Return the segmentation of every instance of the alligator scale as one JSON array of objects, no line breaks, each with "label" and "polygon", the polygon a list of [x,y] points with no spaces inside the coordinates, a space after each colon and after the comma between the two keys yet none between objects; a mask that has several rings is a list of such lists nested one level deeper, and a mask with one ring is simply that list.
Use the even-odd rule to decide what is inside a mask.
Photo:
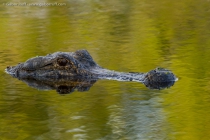
[{"label": "alligator scale", "polygon": [[65,83],[71,82],[71,81],[76,79],[80,81],[91,81],[101,79],[106,79],[122,81],[133,81],[140,82],[144,84],[150,88],[160,89],[172,86],[177,79],[174,74],[170,71],[166,69],[161,68],[157,68],[146,73],[128,72],[119,72],[103,68],[96,63],[94,61],[88,51],[84,50],[78,50],[75,52],[56,52],[52,54],[49,54],[45,56],[40,56],[32,58],[23,63],[20,63],[16,66],[9,66],[6,68],[6,72],[14,77],[24,81],[32,81],[37,83],[41,82],[42,83],[51,83],[51,85],[61,83],[65,81]]}]

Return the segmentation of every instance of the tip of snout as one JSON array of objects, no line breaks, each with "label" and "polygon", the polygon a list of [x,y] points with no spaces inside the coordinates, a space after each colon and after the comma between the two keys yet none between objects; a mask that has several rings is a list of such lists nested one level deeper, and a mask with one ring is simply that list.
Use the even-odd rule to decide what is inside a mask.
[{"label": "tip of snout", "polygon": [[5,70],[6,73],[14,77],[17,77],[18,75],[18,70],[17,66],[7,66]]},{"label": "tip of snout", "polygon": [[12,66],[7,66],[5,70],[6,73],[9,74],[11,73]]},{"label": "tip of snout", "polygon": [[16,71],[15,70],[14,66],[7,66],[5,70],[5,71],[7,74],[14,75]]},{"label": "tip of snout", "polygon": [[7,66],[5,70],[5,72],[13,76],[17,76],[19,70],[22,69],[23,65],[23,63],[19,63],[18,65],[14,66]]}]

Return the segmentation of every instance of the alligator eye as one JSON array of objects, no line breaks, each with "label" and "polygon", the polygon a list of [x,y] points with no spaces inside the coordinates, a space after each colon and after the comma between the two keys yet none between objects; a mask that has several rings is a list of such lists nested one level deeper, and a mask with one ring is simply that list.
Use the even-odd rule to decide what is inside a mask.
[{"label": "alligator eye", "polygon": [[67,60],[63,58],[59,58],[57,61],[59,66],[65,66],[66,65],[68,61]]}]

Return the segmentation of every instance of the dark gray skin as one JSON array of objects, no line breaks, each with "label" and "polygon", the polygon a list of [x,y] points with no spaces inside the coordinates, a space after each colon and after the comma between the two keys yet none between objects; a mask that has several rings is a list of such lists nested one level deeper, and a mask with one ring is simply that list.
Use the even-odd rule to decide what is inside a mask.
[{"label": "dark gray skin", "polygon": [[16,66],[9,66],[6,68],[6,72],[14,77],[21,79],[34,79],[40,81],[59,81],[63,79],[68,81],[69,78],[84,79],[106,79],[122,81],[135,81],[143,83],[148,87],[154,87],[150,85],[156,84],[161,85],[159,84],[169,85],[171,86],[177,79],[174,74],[170,71],[166,69],[161,68],[157,68],[146,73],[142,73],[130,72],[127,73],[123,72],[118,72],[102,68],[97,64],[93,60],[89,53],[85,50],[79,50],[75,52],[56,52],[52,54],[48,54],[47,56],[40,56],[29,59],[25,63],[21,63]]}]

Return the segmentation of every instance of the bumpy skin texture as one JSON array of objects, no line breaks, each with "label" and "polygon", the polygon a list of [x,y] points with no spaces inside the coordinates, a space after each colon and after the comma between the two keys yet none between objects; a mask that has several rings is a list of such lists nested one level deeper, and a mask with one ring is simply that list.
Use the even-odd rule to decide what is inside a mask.
[{"label": "bumpy skin texture", "polygon": [[[157,68],[146,73],[136,73],[130,72],[128,73],[112,71],[101,67],[95,63],[89,53],[85,50],[79,50],[75,52],[57,52],[43,56],[35,57],[28,60],[24,63],[21,63],[16,66],[9,66],[6,68],[6,72],[16,78],[23,79],[33,79],[39,81],[48,81],[48,82],[52,81],[54,82],[63,80],[64,81],[68,81],[73,78],[76,79],[95,79],[93,80],[102,79],[106,79],[122,81],[135,81],[140,82],[148,86],[146,87],[159,89],[163,88],[168,87],[167,82],[171,86],[176,81],[176,77],[171,71],[161,68]],[[161,85],[163,87],[157,87],[157,85]]]},{"label": "bumpy skin texture", "polygon": [[47,80],[48,79],[58,79],[64,77],[93,77],[97,76],[92,74],[94,73],[91,73],[90,68],[95,68],[99,67],[93,60],[92,58],[87,51],[83,50],[79,50],[73,53],[69,52],[58,52],[51,54],[46,55],[48,56],[41,56],[32,58],[23,63],[18,64],[17,66],[7,67],[6,71],[15,77],[22,78],[30,78]]}]

